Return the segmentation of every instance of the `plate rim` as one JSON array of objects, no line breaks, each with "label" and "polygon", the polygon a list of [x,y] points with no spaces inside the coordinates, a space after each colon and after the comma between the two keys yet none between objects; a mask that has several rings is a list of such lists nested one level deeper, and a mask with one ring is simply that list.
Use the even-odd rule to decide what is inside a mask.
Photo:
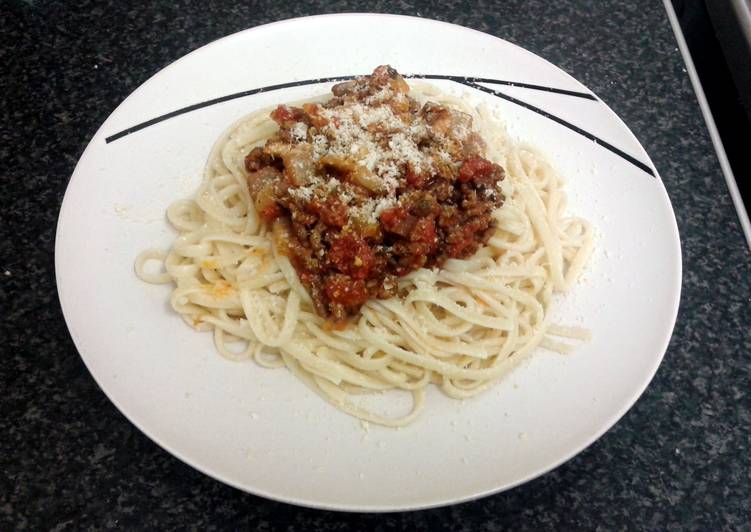
[{"label": "plate rim", "polygon": [[[654,378],[665,356],[676,324],[682,293],[683,261],[680,234],[674,209],[662,179],[651,158],[633,132],[601,97],[566,71],[545,58],[530,51],[515,43],[485,32],[461,25],[429,18],[388,13],[348,13],[322,14],[289,18],[247,28],[216,39],[194,49],[161,68],[131,91],[108,115],[88,141],[68,181],[58,214],[55,236],[54,255],[56,290],[65,323],[78,354],[90,375],[99,388],[120,413],[143,434],[162,449],[192,468],[215,480],[249,494],[275,501],[313,509],[353,513],[386,513],[422,510],[464,503],[507,491],[533,480],[559,467],[587,449],[618,423],[640,398]],[[222,477],[165,442],[159,436],[144,428],[102,384],[90,365],[81,347],[81,339],[71,322],[72,310],[67,302],[75,295],[66,295],[61,273],[60,257],[65,253],[61,244],[61,236],[64,232],[64,219],[70,207],[69,193],[81,162],[93,148],[94,141],[105,136],[104,129],[111,117],[145,86],[165,72],[200,51],[244,34],[272,27],[331,18],[373,18],[407,20],[417,23],[447,26],[510,45],[523,53],[548,64],[563,74],[577,85],[593,94],[609,114],[629,136],[655,173],[661,201],[670,216],[671,252],[675,255],[671,291],[674,296],[671,302],[670,325],[664,331],[655,356],[647,370],[648,375],[633,392],[632,396],[607,418],[606,422],[581,444],[572,446],[572,450],[546,465],[537,468],[517,480],[494,488],[481,490],[459,497],[444,497],[429,503],[386,505],[331,504],[299,497],[286,496],[255,487],[250,488],[238,481]]]}]

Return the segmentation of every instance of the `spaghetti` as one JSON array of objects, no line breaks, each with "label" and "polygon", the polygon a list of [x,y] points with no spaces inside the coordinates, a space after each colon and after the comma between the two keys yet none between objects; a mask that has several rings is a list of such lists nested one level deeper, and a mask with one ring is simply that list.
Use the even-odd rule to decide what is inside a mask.
[{"label": "spaghetti", "polygon": [[[593,247],[592,230],[585,220],[567,216],[562,180],[540,154],[531,148],[514,143],[484,108],[475,108],[428,85],[414,82],[408,94],[422,103],[429,101],[467,113],[487,146],[485,157],[505,169],[505,179],[498,183],[506,202],[492,212],[494,227],[485,246],[467,259],[448,258],[440,268],[420,268],[395,279],[398,295],[385,299],[369,298],[345,327],[332,327],[319,312],[270,225],[259,214],[246,182],[245,156],[279,130],[267,110],[255,112],[232,125],[218,141],[210,154],[203,181],[194,199],[175,202],[166,215],[179,234],[169,252],[148,249],[136,258],[135,273],[149,283],[175,283],[170,304],[192,328],[213,332],[215,345],[222,355],[233,360],[253,360],[265,367],[286,367],[312,389],[345,412],[367,421],[391,427],[405,426],[416,418],[423,407],[426,387],[433,383],[453,398],[472,397],[496,382],[538,346],[564,353],[572,347],[560,339],[587,339],[585,331],[550,324],[548,316],[554,292],[567,292],[581,273]],[[413,397],[411,412],[401,417],[392,417],[361,406],[355,398],[362,393],[378,393],[396,389],[409,391]],[[155,274],[145,265],[150,261],[161,261],[164,270]]]}]

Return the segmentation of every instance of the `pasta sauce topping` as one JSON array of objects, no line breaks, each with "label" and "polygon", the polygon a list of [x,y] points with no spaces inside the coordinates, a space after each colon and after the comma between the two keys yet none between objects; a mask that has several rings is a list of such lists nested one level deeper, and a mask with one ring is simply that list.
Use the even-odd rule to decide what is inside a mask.
[{"label": "pasta sauce topping", "polygon": [[248,187],[260,217],[272,225],[277,248],[286,253],[313,302],[316,313],[338,323],[355,314],[369,298],[388,298],[397,294],[397,279],[421,267],[439,267],[449,258],[469,258],[489,239],[495,227],[490,213],[504,202],[500,187],[505,170],[484,158],[486,144],[472,128],[471,116],[432,101],[422,105],[409,96],[409,88],[402,76],[389,66],[379,66],[372,74],[333,86],[333,97],[324,104],[309,103],[300,107],[280,106],[270,114],[280,129],[261,147],[254,148],[245,157]]}]

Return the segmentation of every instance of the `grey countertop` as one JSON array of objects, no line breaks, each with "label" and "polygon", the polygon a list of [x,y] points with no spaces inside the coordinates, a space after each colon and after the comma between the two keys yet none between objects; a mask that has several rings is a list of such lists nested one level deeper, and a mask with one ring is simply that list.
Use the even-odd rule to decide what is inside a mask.
[{"label": "grey countertop", "polygon": [[[0,530],[71,530],[112,528],[341,530],[351,528],[382,530],[527,530],[556,529],[749,530],[751,520],[751,260],[704,123],[662,4],[656,0],[625,2],[619,0],[468,2],[313,1],[305,3],[201,1],[153,2],[138,8],[129,2],[49,2],[6,0],[0,3],[0,91],[2,183],[0,297],[2,303],[0,375]],[[647,149],[663,179],[674,206],[682,239],[684,268],[683,293],[677,325],[664,362],[642,398],[619,423],[591,447],[551,473],[506,493],[448,508],[387,515],[342,514],[298,508],[249,495],[219,483],[186,466],[145,437],[114,408],[89,375],[69,337],[56,296],[53,251],[57,215],[68,178],[91,136],[112,110],[143,81],[184,54],[219,37],[263,23],[295,16],[343,11],[375,11],[418,15],[468,26],[512,41],[555,63],[588,86],[619,114]]]}]

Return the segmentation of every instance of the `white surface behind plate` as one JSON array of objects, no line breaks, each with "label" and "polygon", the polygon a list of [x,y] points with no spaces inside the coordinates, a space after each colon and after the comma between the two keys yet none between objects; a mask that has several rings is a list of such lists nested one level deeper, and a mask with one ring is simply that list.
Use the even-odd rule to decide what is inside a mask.
[{"label": "white surface behind plate", "polygon": [[[422,507],[457,501],[513,486],[552,468],[585,447],[609,427],[630,407],[650,380],[664,352],[675,318],[680,287],[680,252],[674,216],[661,182],[610,152],[546,118],[492,96],[473,92],[471,98],[496,108],[517,138],[533,143],[549,155],[569,182],[571,209],[597,226],[597,250],[583,279],[554,312],[558,322],[586,325],[595,339],[567,357],[540,351],[491,391],[475,399],[458,403],[430,390],[425,415],[408,429],[365,428],[318,398],[285,371],[229,362],[216,355],[210,335],[192,332],[168,306],[169,287],[142,284],[133,273],[133,259],[143,248],[168,246],[174,236],[163,216],[169,202],[193,194],[212,143],[228,124],[256,108],[321,93],[326,87],[298,87],[230,101],[170,119],[106,145],[104,137],[174,109],[226,94],[293,80],[366,72],[385,62],[404,72],[484,76],[586,91],[572,78],[545,61],[509,43],[456,26],[410,18],[351,15],[294,20],[239,33],[202,48],[161,71],[126,100],[103,125],[80,160],[66,194],[58,229],[56,260],[60,299],[73,339],[93,376],[115,404],[142,430],[169,451],[210,475],[258,494],[308,505],[344,509],[384,510]],[[515,88],[503,90],[582,126],[650,165],[646,154],[620,120],[603,103]],[[440,85],[460,92],[469,90],[446,82]],[[342,50],[340,42],[358,43]]]}]

